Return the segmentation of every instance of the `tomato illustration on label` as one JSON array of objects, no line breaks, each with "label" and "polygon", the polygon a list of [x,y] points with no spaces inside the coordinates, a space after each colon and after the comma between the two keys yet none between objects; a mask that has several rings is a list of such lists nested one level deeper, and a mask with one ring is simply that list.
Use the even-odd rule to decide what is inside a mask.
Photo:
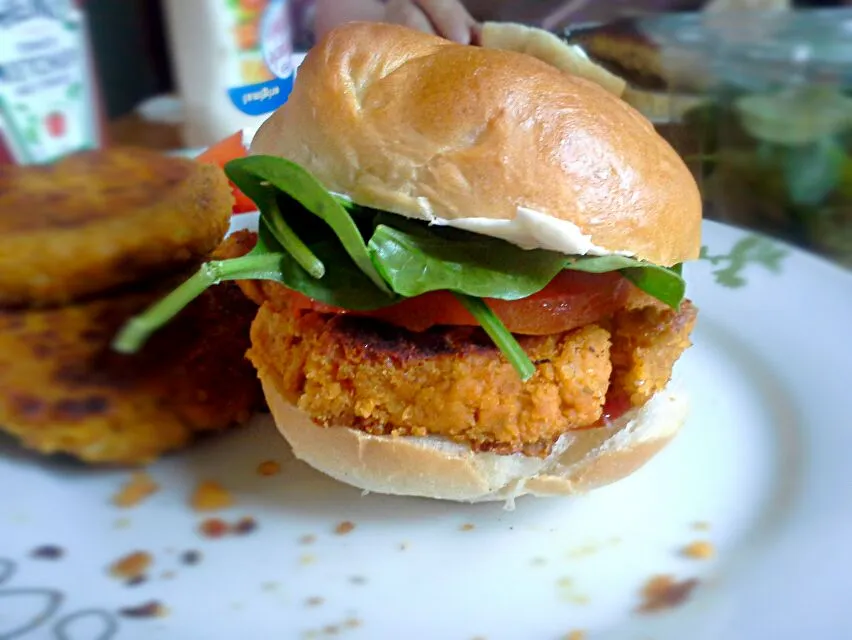
[{"label": "tomato illustration on label", "polygon": [[76,2],[65,0],[0,0],[0,161],[27,164],[48,163],[70,153],[98,146],[100,137],[95,79],[89,58],[87,29],[83,14]]},{"label": "tomato illustration on label", "polygon": [[66,129],[66,123],[64,114],[55,110],[54,112],[49,113],[45,119],[45,126],[48,133],[51,137],[56,138],[64,136]]}]

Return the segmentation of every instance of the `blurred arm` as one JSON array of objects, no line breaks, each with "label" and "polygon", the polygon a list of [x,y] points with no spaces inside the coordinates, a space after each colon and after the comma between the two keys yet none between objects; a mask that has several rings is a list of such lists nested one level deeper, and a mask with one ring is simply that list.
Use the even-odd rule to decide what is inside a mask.
[{"label": "blurred arm", "polygon": [[385,3],[381,0],[316,0],[316,10],[314,27],[317,40],[335,27],[351,21],[383,21],[385,13]]}]

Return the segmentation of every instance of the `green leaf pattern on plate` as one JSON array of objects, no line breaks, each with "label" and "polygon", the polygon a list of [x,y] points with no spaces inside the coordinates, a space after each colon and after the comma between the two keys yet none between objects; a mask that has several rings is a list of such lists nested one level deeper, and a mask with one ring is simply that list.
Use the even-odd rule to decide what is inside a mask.
[{"label": "green leaf pattern on plate", "polygon": [[742,288],[748,283],[743,274],[747,267],[753,264],[759,264],[775,274],[780,273],[782,269],[782,260],[788,255],[789,251],[783,247],[767,238],[756,235],[749,235],[739,240],[727,254],[710,255],[708,247],[702,247],[700,258],[719,268],[713,271],[716,282],[721,285],[730,288]]}]

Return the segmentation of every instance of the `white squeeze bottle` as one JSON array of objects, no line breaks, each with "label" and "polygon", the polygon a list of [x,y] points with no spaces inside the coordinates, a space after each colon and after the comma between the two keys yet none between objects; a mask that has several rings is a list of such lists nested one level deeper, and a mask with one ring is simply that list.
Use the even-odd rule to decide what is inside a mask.
[{"label": "white squeeze bottle", "polygon": [[184,143],[189,147],[204,147],[243,129],[255,129],[276,109],[286,101],[293,85],[292,42],[290,7],[288,0],[167,0],[165,4],[173,64],[184,107]]}]

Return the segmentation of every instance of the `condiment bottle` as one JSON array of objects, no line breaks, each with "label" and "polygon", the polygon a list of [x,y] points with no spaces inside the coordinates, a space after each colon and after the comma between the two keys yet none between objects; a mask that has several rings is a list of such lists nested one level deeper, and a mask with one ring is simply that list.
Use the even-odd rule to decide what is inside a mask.
[{"label": "condiment bottle", "polygon": [[287,0],[167,0],[165,5],[173,60],[178,85],[184,105],[184,143],[190,147],[206,146],[242,129],[255,129],[279,106],[285,102],[293,86],[292,40],[290,8]]},{"label": "condiment bottle", "polygon": [[102,146],[103,134],[100,99],[82,3],[69,0],[0,0],[0,163],[33,164],[50,162],[72,152]]}]

